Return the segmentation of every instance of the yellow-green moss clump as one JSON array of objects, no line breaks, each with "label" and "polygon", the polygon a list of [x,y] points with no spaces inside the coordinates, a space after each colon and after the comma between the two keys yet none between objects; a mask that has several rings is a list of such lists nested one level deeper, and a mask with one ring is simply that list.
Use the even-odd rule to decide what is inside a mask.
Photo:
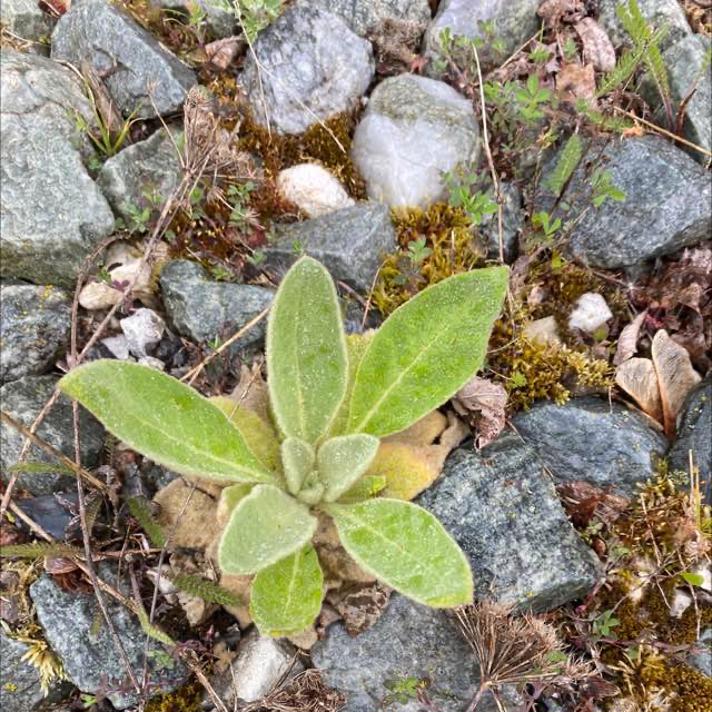
[{"label": "yellow-green moss clump", "polygon": [[202,698],[202,689],[200,685],[197,681],[192,681],[172,693],[162,694],[155,697],[149,701],[146,707],[146,712],[198,712],[201,710]]},{"label": "yellow-green moss clump", "polygon": [[[484,250],[471,230],[469,221],[463,210],[443,203],[437,203],[425,210],[419,208],[393,209],[392,216],[398,250],[386,258],[381,267],[372,297],[374,305],[386,316],[421,290],[452,275],[468,271],[484,263]],[[412,246],[420,240],[421,249],[413,251]]]}]

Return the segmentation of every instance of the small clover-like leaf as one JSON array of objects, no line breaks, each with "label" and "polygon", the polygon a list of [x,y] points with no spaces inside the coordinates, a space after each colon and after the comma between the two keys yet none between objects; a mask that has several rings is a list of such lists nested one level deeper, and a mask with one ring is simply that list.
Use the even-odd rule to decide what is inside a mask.
[{"label": "small clover-like leaf", "polygon": [[274,478],[252,452],[239,432],[220,409],[193,389],[155,369],[133,363],[110,360],[98,360],[74,369],[60,380],[59,386],[62,391],[79,402],[99,419],[109,431],[136,451],[180,474],[227,482],[273,482]]},{"label": "small clover-like leaf", "polygon": [[222,535],[218,552],[219,565],[224,572],[230,574],[253,574],[287,556],[308,543],[316,530],[317,521],[304,505],[273,485],[259,485],[238,502]]},{"label": "small clover-like leaf", "polygon": [[277,424],[285,436],[298,438],[313,444],[326,433],[343,400],[347,385],[347,360],[345,339],[335,286],[327,270],[313,259],[305,257],[297,261],[284,277],[273,302],[267,329],[266,350],[270,399]]},{"label": "small clover-like leaf", "polygon": [[471,603],[473,594],[473,580],[468,560],[457,544],[433,515],[412,503],[382,498],[377,498],[354,504],[332,504],[325,506],[325,510],[334,520],[342,545],[361,568],[415,601],[434,607],[451,607]]},{"label": "small clover-like leaf", "polygon": [[336,437],[326,441],[319,449],[317,455],[318,474],[325,487],[323,497],[324,501],[331,502],[335,501],[351,487],[366,471],[375,456],[379,446],[379,439],[365,434],[356,434]]},{"label": "small clover-like leaf", "polygon": [[492,326],[500,310],[507,286],[507,267],[491,267],[453,276],[427,288],[393,312],[372,338],[357,368],[351,399],[347,432],[363,432],[381,437],[403,430],[454,395],[482,366]]},{"label": "small clover-like leaf", "polygon": [[323,594],[323,575],[316,552],[311,545],[307,545],[294,553],[257,573],[252,583],[250,601],[250,613],[261,634],[276,637],[292,635],[300,633],[310,627],[320,612]]},{"label": "small clover-like leaf", "polygon": [[313,471],[316,458],[314,448],[309,444],[298,438],[287,438],[282,443],[281,447],[282,465],[288,490],[294,495],[298,494],[308,475]]}]

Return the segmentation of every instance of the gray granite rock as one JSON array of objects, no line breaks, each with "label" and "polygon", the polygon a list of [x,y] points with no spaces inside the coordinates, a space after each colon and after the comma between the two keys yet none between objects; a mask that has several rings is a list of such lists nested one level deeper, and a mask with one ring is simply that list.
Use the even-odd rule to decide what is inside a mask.
[{"label": "gray granite rock", "polygon": [[418,503],[433,513],[456,539],[471,561],[474,576],[476,596],[490,596],[499,601],[515,605],[520,609],[549,610],[585,595],[594,585],[601,572],[597,558],[581,539],[568,520],[556,494],[553,484],[533,450],[513,434],[505,434],[479,453],[469,449],[458,449],[447,459],[441,478],[418,498]]},{"label": "gray granite rock", "polygon": [[[248,285],[211,281],[206,272],[199,264],[183,260],[175,260],[166,265],[161,272],[160,283],[167,315],[178,333],[199,343],[209,342],[216,338],[226,339],[272,303],[273,291],[266,288]],[[264,337],[266,320],[264,319],[230,348],[230,354],[237,354],[240,350],[259,344]]]},{"label": "gray granite rock", "polygon": [[[524,224],[525,217],[521,190],[513,183],[502,183],[501,189],[504,200],[502,215],[502,243],[505,263],[511,264],[516,259],[518,251],[518,240],[520,232]],[[499,259],[499,238],[498,215],[495,213],[485,217],[479,230],[486,240],[487,258],[495,260]]]},{"label": "gray granite rock", "polygon": [[82,159],[92,153],[87,138],[78,130],[75,116],[79,115],[91,126],[93,115],[80,82],[70,70],[47,58],[3,50],[0,54],[0,131],[0,167],[2,179],[2,209],[0,219],[0,243],[2,250],[0,274],[3,278],[23,279],[41,284],[46,283],[74,286],[77,269],[94,246],[112,231],[114,220],[110,207],[85,169]]},{"label": "gray granite rock", "polygon": [[[616,139],[591,144],[572,176],[562,198],[573,206],[569,219],[579,218],[570,234],[568,250],[577,259],[590,266],[607,269],[633,268],[653,258],[672,253],[709,237],[712,226],[712,186],[707,172],[684,152],[661,137],[649,135],[640,138]],[[613,184],[626,193],[623,201],[606,200],[598,209],[592,207],[584,212],[582,206],[590,205],[592,174],[599,169],[609,172]],[[554,196],[542,189],[535,198],[535,210],[550,210],[556,201]],[[542,185],[546,185],[546,177],[556,164],[556,155],[545,165]]]},{"label": "gray granite rock", "polygon": [[687,663],[705,675],[712,678],[712,628],[707,628],[703,630],[697,643],[697,650],[688,656]]},{"label": "gray granite rock", "polygon": [[480,146],[478,124],[470,101],[444,82],[410,74],[403,74],[383,80],[373,91],[366,111],[356,129],[352,145],[352,158],[366,182],[369,197],[392,206],[426,206],[445,197],[446,189],[441,175],[460,166],[466,167],[476,163]]},{"label": "gray granite rock", "polygon": [[69,691],[67,683],[53,683],[50,687],[46,697],[41,687],[37,668],[21,658],[31,649],[29,645],[10,638],[0,628],[0,708],[5,712],[39,712],[46,709],[53,703],[61,699]]},{"label": "gray granite rock", "polygon": [[636,484],[646,482],[654,473],[654,459],[664,456],[667,444],[665,437],[650,427],[643,416],[620,405],[592,397],[573,399],[561,406],[545,401],[537,403],[528,411],[523,411],[515,416],[513,423],[518,432],[538,453],[557,483],[582,480],[602,488],[611,488],[614,493],[630,496],[636,493]]},{"label": "gray granite rock", "polygon": [[[58,540],[81,540],[81,528],[78,515],[78,497],[76,488],[67,492],[60,492],[50,495],[44,495],[20,498],[16,498],[16,505],[45,531]],[[27,530],[28,534],[33,534],[23,522],[19,520],[18,525],[21,529]]]},{"label": "gray granite rock", "polygon": [[[436,57],[440,48],[440,35],[447,28],[453,37],[481,38],[482,43],[478,49],[483,68],[489,68],[513,52],[537,32],[540,22],[536,13],[541,0],[463,0],[441,0],[437,13],[425,34],[425,53],[428,58]],[[490,48],[494,38],[502,43],[501,53],[496,53]],[[485,30],[487,26],[482,23],[491,23],[493,32],[490,36]]]},{"label": "gray granite rock", "polygon": [[203,15],[202,24],[208,29],[214,40],[234,35],[238,30],[238,25],[234,11],[224,9],[218,6],[218,3],[207,0],[160,0],[160,4],[168,17],[183,18],[189,17],[196,6]]},{"label": "gray granite rock", "polygon": [[354,33],[364,37],[372,30],[388,20],[400,21],[412,23],[427,23],[432,19],[428,0],[299,0],[303,4],[307,4],[328,11],[341,17]]},{"label": "gray granite rock", "polygon": [[[427,692],[439,712],[464,712],[479,683],[479,674],[476,662],[468,645],[456,629],[452,616],[448,612],[422,606],[394,592],[387,608],[379,620],[369,629],[355,637],[349,635],[341,622],[327,628],[325,638],[317,642],[311,650],[312,660],[330,686],[337,688],[347,696],[344,712],[420,712],[424,707],[412,696],[399,699],[398,684],[410,679],[425,683]],[[477,711],[492,712],[496,707],[486,695]],[[515,696],[508,690],[508,702]]]},{"label": "gray granite rock", "polygon": [[31,375],[41,375],[49,369],[67,346],[69,336],[71,303],[67,293],[53,286],[15,285],[0,285],[0,383]]},{"label": "gray granite rock", "polygon": [[[54,376],[24,377],[6,384],[0,388],[0,398],[3,410],[28,428],[53,392],[57,380]],[[37,435],[55,448],[73,459],[74,453],[73,419],[71,403],[66,397],[60,397],[37,430]],[[29,450],[25,461],[36,462],[49,462],[47,472],[22,473],[19,478],[18,485],[36,495],[50,494],[62,488],[68,489],[73,486],[73,478],[58,473],[57,467],[52,467],[53,458],[33,444]],[[82,466],[90,468],[96,465],[103,446],[104,438],[104,429],[87,411],[80,409],[80,450]],[[10,477],[9,468],[17,463],[25,438],[4,421],[0,426],[0,475],[5,483]]]},{"label": "gray granite rock", "polygon": [[41,9],[37,0],[4,0],[0,5],[0,20],[6,28],[16,35],[27,40],[39,41],[48,39],[54,25],[54,21],[52,17]]},{"label": "gray granite rock", "polygon": [[181,179],[182,173],[180,158],[176,149],[182,140],[182,133],[174,132],[173,140],[162,127],[146,140],[128,146],[104,163],[97,177],[97,182],[116,214],[126,221],[130,221],[132,208],[140,210],[146,207],[153,207],[157,204],[162,204],[175,188]]},{"label": "gray granite rock", "polygon": [[271,125],[276,131],[286,134],[299,134],[317,122],[353,108],[369,86],[374,73],[374,63],[370,43],[354,34],[338,16],[314,7],[301,5],[288,8],[285,12],[259,35],[254,47],[254,55],[248,55],[241,81],[258,122]]},{"label": "gray granite rock", "polygon": [[363,203],[316,218],[278,227],[275,231],[275,239],[264,251],[267,258],[266,264],[282,273],[302,254],[307,254],[322,262],[329,270],[334,278],[345,282],[356,289],[365,292],[369,291],[384,254],[392,251],[396,248],[395,235],[387,207],[378,203]]},{"label": "gray granite rock", "polygon": [[166,49],[146,30],[141,27],[124,11],[104,0],[82,0],[72,3],[71,9],[60,18],[53,33],[51,56],[56,59],[68,61],[78,66],[84,61],[88,61],[99,75],[103,76],[105,85],[125,117],[136,111],[138,116],[147,118],[179,111],[182,107],[187,91],[197,82],[194,72]]},{"label": "gray granite rock", "polygon": [[[667,28],[666,35],[660,40],[660,47],[666,48],[685,36],[689,35],[692,31],[686,18],[680,2],[676,0],[638,0],[638,5],[644,18],[654,29]],[[599,0],[599,15],[598,22],[606,31],[615,47],[628,46],[632,45],[630,38],[617,16],[616,9],[619,5],[627,6],[627,2],[623,0]]]},{"label": "gray granite rock", "polygon": [[[44,574],[30,588],[30,596],[36,608],[37,617],[49,644],[61,660],[68,679],[82,691],[91,694],[103,690],[116,709],[122,710],[136,704],[139,698],[131,686],[123,664],[103,619],[98,634],[93,633],[95,619],[98,614],[98,606],[94,595],[67,591],[59,587],[50,576]],[[144,664],[144,646],[146,638],[137,619],[122,606],[108,596],[106,602],[109,614],[135,673],[140,678]],[[185,678],[185,671],[182,665],[169,656],[165,649],[149,638],[148,651],[149,688],[153,693],[169,691],[179,686]],[[111,577],[105,567],[101,567],[98,575],[116,585],[115,577]]]},{"label": "gray granite rock", "polygon": [[[712,39],[698,34],[682,38],[664,53],[663,58],[669,77],[671,93],[676,110],[680,104],[694,89],[694,93],[686,106],[683,128],[684,136],[690,141],[710,151],[712,150],[712,76],[710,69],[709,57],[712,50]],[[702,163],[707,161],[708,157],[692,149],[689,154]]]},{"label": "gray granite rock", "polygon": [[677,437],[668,454],[670,466],[675,470],[689,471],[689,456],[691,451],[695,465],[699,468],[700,478],[707,502],[712,504],[712,376],[707,376],[688,397],[678,418],[677,429]]}]

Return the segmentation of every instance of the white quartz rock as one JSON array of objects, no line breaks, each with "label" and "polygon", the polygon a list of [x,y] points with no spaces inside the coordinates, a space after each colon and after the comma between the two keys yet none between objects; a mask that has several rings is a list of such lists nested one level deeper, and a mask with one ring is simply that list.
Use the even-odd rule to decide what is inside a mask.
[{"label": "white quartz rock", "polygon": [[311,218],[318,217],[340,209],[352,206],[355,202],[347,193],[339,181],[328,171],[320,165],[311,163],[304,163],[282,170],[277,177],[277,187],[282,196],[293,203]]}]

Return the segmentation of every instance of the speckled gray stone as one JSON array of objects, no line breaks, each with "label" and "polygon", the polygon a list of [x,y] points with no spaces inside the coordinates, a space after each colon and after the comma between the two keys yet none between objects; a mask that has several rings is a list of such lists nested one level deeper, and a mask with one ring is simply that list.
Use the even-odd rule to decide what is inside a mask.
[{"label": "speckled gray stone", "polygon": [[31,649],[29,645],[10,638],[0,628],[0,708],[4,712],[39,712],[48,708],[52,703],[56,702],[69,692],[70,687],[65,683],[53,683],[46,698],[41,688],[37,668],[21,658]]},{"label": "speckled gray stone", "polygon": [[[162,127],[146,140],[128,146],[104,163],[97,177],[97,182],[116,214],[126,221],[131,219],[131,207],[140,210],[146,207],[152,207],[157,203],[161,206],[180,181],[182,173],[180,158],[176,146],[181,146],[182,132],[175,131],[172,139]],[[148,196],[155,196],[155,202],[150,201]]]},{"label": "speckled gray stone", "polygon": [[[28,428],[53,392],[58,378],[52,376],[28,377],[7,383],[0,388],[0,398],[3,410]],[[74,451],[73,419],[71,402],[62,395],[37,429],[37,435],[51,445],[73,459]],[[87,468],[95,467],[102,449],[104,440],[104,429],[85,409],[80,409],[80,451],[82,465]],[[61,489],[68,489],[73,486],[74,478],[59,474],[49,464],[46,473],[26,473],[19,476],[18,485],[36,495],[50,494]],[[25,438],[4,421],[0,426],[0,475],[6,483],[10,477],[9,468],[17,462]],[[29,450],[26,461],[54,463],[53,457],[33,444]]]},{"label": "speckled gray stone", "polygon": [[474,576],[476,596],[487,596],[522,609],[549,610],[584,596],[593,587],[602,572],[598,560],[572,527],[558,499],[553,484],[533,450],[514,434],[506,433],[480,452],[463,448],[454,451],[447,460],[441,477],[415,501],[434,514],[458,542],[471,561]]},{"label": "speckled gray stone", "polygon": [[390,20],[412,23],[423,23],[423,30],[431,18],[430,8],[428,0],[299,0],[301,4],[309,5],[328,11],[341,17],[353,32],[363,37],[367,36],[368,32],[376,28],[385,21]]},{"label": "speckled gray stone", "polygon": [[[263,287],[212,281],[200,264],[183,260],[175,260],[166,265],[161,272],[160,283],[167,315],[178,333],[198,343],[205,343],[217,338],[226,339],[272,303],[274,291]],[[259,344],[264,337],[266,320],[261,322],[231,346],[230,353],[235,355],[242,349]]]},{"label": "speckled gray stone", "polygon": [[[662,48],[666,48],[685,36],[689,35],[692,31],[686,18],[680,2],[676,0],[638,0],[638,5],[644,18],[655,30],[667,26],[667,33],[659,43]],[[632,45],[630,37],[623,27],[616,13],[617,6],[628,4],[622,0],[598,0],[599,13],[598,22],[607,33],[616,48]]]},{"label": "speckled gray stone", "polygon": [[[525,216],[523,208],[522,194],[519,188],[513,183],[502,183],[501,189],[504,200],[502,211],[502,244],[505,263],[511,264],[516,259],[518,251],[518,238],[524,224]],[[498,216],[496,212],[487,216],[483,220],[479,230],[485,239],[488,259],[499,260],[499,239]]]},{"label": "speckled gray stone", "polygon": [[0,20],[6,28],[16,35],[24,39],[37,41],[48,39],[54,25],[54,19],[40,8],[37,0],[3,0],[0,4]]},{"label": "speckled gray stone", "polygon": [[667,446],[665,437],[650,427],[644,417],[616,403],[610,404],[598,397],[574,398],[562,406],[548,401],[539,402],[528,411],[522,411],[514,417],[513,423],[518,432],[538,453],[557,483],[581,480],[626,496],[636,494],[636,484],[644,482],[654,475],[654,460],[664,456]]},{"label": "speckled gray stone", "polygon": [[53,33],[51,54],[53,58],[68,61],[78,66],[84,61],[89,61],[97,73],[104,76],[104,84],[126,117],[136,110],[138,116],[148,118],[181,110],[187,91],[197,82],[194,72],[160,44],[156,38],[140,26],[124,11],[104,0],[81,0],[72,4],[71,9],[60,18]]},{"label": "speckled gray stone", "polygon": [[53,286],[15,285],[0,285],[0,383],[31,375],[41,375],[48,370],[66,347],[69,337],[71,302],[68,294]]},{"label": "speckled gray stone", "polygon": [[339,16],[310,6],[292,6],[259,34],[254,46],[254,55],[248,54],[241,80],[256,120],[283,134],[299,134],[317,122],[353,108],[369,86],[374,73],[374,63],[370,43],[354,34]]},{"label": "speckled gray stone", "polygon": [[[312,661],[322,673],[327,684],[343,692],[347,699],[343,712],[421,712],[423,706],[414,699],[400,701],[392,692],[397,683],[412,678],[427,682],[427,694],[436,703],[438,712],[464,712],[479,683],[479,674],[476,662],[467,643],[457,631],[450,613],[420,605],[394,593],[386,610],[374,625],[356,637],[351,637],[340,622],[329,627],[323,640],[318,641],[311,650]],[[490,697],[485,695],[478,709],[482,712],[493,712],[496,708]],[[513,702],[516,698],[512,690],[507,690],[506,701]]]},{"label": "speckled gray stone", "polygon": [[470,101],[444,82],[410,74],[402,74],[384,80],[373,90],[366,111],[356,128],[352,145],[352,158],[366,182],[369,197],[392,206],[426,206],[447,196],[442,174],[458,167],[467,168],[476,162],[480,147],[478,124]]},{"label": "speckled gray stone", "polygon": [[483,67],[488,68],[505,58],[535,34],[541,23],[536,13],[541,0],[441,0],[437,13],[425,35],[425,54],[431,58],[438,53],[440,36],[444,29],[448,29],[453,37],[462,36],[469,38],[489,38],[482,28],[482,23],[493,23],[493,37],[502,43],[502,53],[496,54],[489,49],[490,42],[485,42],[478,50]]},{"label": "speckled gray stone", "polygon": [[387,207],[378,203],[361,203],[317,218],[278,227],[275,232],[277,237],[264,251],[267,258],[267,265],[282,273],[302,254],[307,254],[322,262],[329,270],[335,279],[343,281],[358,290],[368,292],[384,255],[396,248],[395,235]]},{"label": "speckled gray stone", "polygon": [[23,279],[39,284],[55,284],[73,287],[78,269],[86,256],[113,229],[114,217],[107,202],[85,169],[82,160],[92,154],[87,138],[77,129],[76,114],[92,125],[93,116],[81,83],[70,70],[47,58],[3,50],[0,54],[0,165],[2,188],[0,222],[0,244],[2,251],[0,274],[3,278]]},{"label": "speckled gray stone", "polygon": [[699,471],[707,502],[712,505],[712,376],[707,376],[688,397],[678,417],[677,428],[677,437],[668,454],[670,466],[676,470],[689,472],[689,453],[692,452],[693,460]]},{"label": "speckled gray stone", "polygon": [[[98,608],[94,594],[74,593],[60,588],[46,573],[30,586],[30,596],[36,608],[38,620],[51,647],[61,660],[67,676],[81,691],[92,694],[104,689],[115,708],[121,710],[136,704],[139,698],[131,686],[121,660],[103,619],[97,635],[92,633]],[[109,614],[135,673],[140,678],[144,663],[144,648],[146,637],[137,619],[125,608],[107,596],[106,601]],[[160,645],[149,638],[148,651],[149,688],[153,693],[170,691],[180,685],[186,676],[182,664],[172,659]],[[100,575],[114,584],[105,567],[100,567]],[[131,595],[125,589],[124,595]]]},{"label": "speckled gray stone", "polygon": [[[561,200],[573,206],[570,218],[578,218],[570,233],[568,249],[572,256],[589,266],[606,269],[633,268],[653,258],[668,254],[708,238],[712,229],[712,184],[706,171],[686,153],[659,136],[649,135],[642,137],[597,141],[590,145],[568,184]],[[613,183],[627,195],[623,201],[606,200],[601,207],[582,211],[581,206],[590,205],[591,179],[594,170],[606,170],[610,175]],[[535,197],[535,210],[551,210],[556,198],[542,189]],[[546,176],[555,167],[557,155],[545,164],[542,185],[546,185]]]}]

